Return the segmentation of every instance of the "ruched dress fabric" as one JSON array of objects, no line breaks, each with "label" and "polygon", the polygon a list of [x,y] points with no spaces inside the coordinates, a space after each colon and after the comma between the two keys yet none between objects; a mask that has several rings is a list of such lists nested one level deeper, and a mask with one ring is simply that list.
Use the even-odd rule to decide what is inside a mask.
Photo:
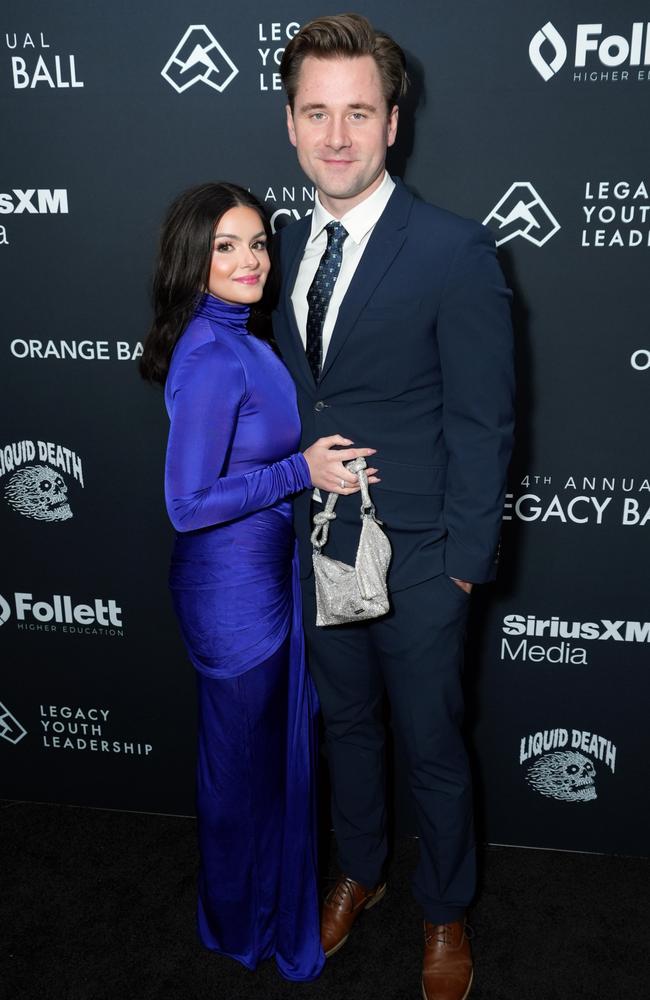
[{"label": "ruched dress fabric", "polygon": [[261,960],[274,956],[280,972],[291,980],[313,980],[325,963],[319,938],[315,816],[316,695],[305,664],[298,568],[290,496],[311,485],[307,463],[298,450],[300,427],[294,386],[289,373],[269,345],[247,332],[248,309],[204,294],[174,351],[164,392],[170,423],[165,475],[166,507],[176,531],[170,574],[170,589],[188,654],[198,673],[199,719],[197,778],[197,810],[201,858],[198,912],[199,935],[206,946],[254,969]]}]

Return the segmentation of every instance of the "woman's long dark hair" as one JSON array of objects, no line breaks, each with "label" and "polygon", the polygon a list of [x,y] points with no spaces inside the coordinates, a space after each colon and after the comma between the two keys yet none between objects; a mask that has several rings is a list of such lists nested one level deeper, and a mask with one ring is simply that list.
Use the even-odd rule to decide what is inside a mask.
[{"label": "woman's long dark hair", "polygon": [[[215,227],[223,215],[231,209],[240,206],[249,207],[258,213],[263,224],[270,250],[271,227],[262,204],[246,189],[227,182],[201,184],[184,192],[171,204],[163,225],[153,284],[153,321],[145,342],[139,366],[143,378],[164,384],[174,348],[191,317],[199,294],[207,287]],[[273,303],[275,283],[272,269],[261,301],[251,313],[249,329],[257,336],[270,340],[269,310]]]}]

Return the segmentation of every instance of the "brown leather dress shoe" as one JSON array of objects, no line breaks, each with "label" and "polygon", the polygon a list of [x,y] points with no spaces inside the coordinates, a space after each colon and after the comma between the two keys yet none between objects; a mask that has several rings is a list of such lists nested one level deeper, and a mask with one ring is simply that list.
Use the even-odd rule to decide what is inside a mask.
[{"label": "brown leather dress shoe", "polygon": [[359,883],[345,876],[341,876],[325,898],[322,914],[321,933],[321,941],[325,956],[329,957],[339,950],[346,942],[353,924],[363,910],[369,909],[382,899],[386,891],[386,883],[379,884],[372,889],[367,889]]},{"label": "brown leather dress shoe", "polygon": [[424,935],[425,941],[422,980],[422,993],[425,1000],[465,1000],[469,995],[473,978],[473,971],[471,951],[466,934],[465,921],[460,921],[437,925],[424,921]]}]

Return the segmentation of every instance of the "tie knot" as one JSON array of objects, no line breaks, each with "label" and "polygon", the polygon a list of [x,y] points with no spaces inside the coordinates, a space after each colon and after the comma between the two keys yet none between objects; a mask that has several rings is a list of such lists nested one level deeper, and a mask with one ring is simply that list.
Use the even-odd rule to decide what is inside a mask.
[{"label": "tie knot", "polygon": [[347,237],[348,233],[342,224],[338,221],[330,221],[325,227],[327,234],[327,250],[339,250]]}]

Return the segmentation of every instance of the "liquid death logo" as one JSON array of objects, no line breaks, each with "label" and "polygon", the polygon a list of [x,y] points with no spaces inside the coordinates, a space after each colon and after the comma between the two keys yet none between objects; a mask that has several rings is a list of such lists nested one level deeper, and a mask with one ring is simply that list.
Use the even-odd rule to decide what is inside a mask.
[{"label": "liquid death logo", "polygon": [[[25,440],[0,447],[0,479],[9,476],[4,488],[4,496],[10,508],[22,516],[41,521],[58,522],[70,519],[73,515],[68,496],[68,487],[62,473],[70,474],[84,487],[82,461],[71,449],[51,442]],[[31,464],[35,459],[39,459],[35,464]]]},{"label": "liquid death logo", "polygon": [[594,760],[602,762],[615,774],[617,747],[609,740],[584,730],[557,728],[536,733],[520,739],[520,765],[527,764],[525,779],[535,791],[546,797],[565,802],[586,802],[597,799],[596,777],[597,772]]}]

